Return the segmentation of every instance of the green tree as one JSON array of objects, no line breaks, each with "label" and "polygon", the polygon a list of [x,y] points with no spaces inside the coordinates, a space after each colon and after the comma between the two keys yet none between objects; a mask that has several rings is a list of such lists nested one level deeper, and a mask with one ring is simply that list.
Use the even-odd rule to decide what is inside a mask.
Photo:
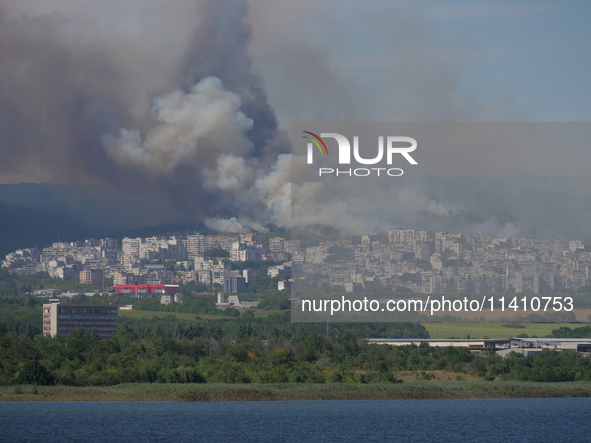
[{"label": "green tree", "polygon": [[24,363],[19,371],[17,372],[16,381],[19,384],[50,385],[52,385],[54,381],[53,377],[46,367],[36,360]]}]

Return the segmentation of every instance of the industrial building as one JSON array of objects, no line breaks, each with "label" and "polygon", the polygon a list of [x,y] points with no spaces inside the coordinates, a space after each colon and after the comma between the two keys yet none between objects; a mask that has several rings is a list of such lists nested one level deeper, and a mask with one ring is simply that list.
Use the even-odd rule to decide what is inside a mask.
[{"label": "industrial building", "polygon": [[241,309],[256,308],[259,303],[258,301],[252,302],[240,301],[238,296],[234,295],[227,296],[227,302],[225,299],[225,294],[222,292],[218,292],[218,301],[215,305],[217,309],[223,309],[231,307]]},{"label": "industrial building", "polygon": [[428,346],[451,347],[457,347],[468,348],[472,354],[479,354],[482,352],[492,353],[502,349],[508,348],[511,342],[511,339],[419,339],[397,339],[373,338],[368,340],[368,342],[374,344],[400,346],[411,345],[413,344],[418,346],[425,342]]},{"label": "industrial building", "polygon": [[166,294],[161,296],[160,301],[160,303],[165,305],[169,304],[173,302],[180,304],[182,303],[183,296],[181,293],[177,293],[173,295]]},{"label": "industrial building", "polygon": [[50,299],[48,304],[43,304],[43,334],[47,336],[54,336],[58,334],[68,337],[76,330],[81,329],[91,332],[95,332],[101,338],[110,338],[116,333],[118,325],[118,307],[114,305],[77,305],[63,302],[58,299]]},{"label": "industrial building", "polygon": [[114,292],[119,293],[136,295],[137,297],[146,296],[151,296],[157,294],[175,294],[180,292],[179,285],[157,284],[116,284],[111,288]]},{"label": "industrial building", "polygon": [[555,350],[559,352],[569,351],[573,351],[581,353],[591,353],[591,339],[587,338],[576,338],[572,339],[558,338],[518,338],[496,339],[401,339],[374,338],[366,340],[373,344],[400,346],[409,345],[413,344],[418,346],[425,342],[428,346],[451,347],[459,347],[468,348],[472,354],[493,353],[505,357],[513,352],[532,357],[540,353],[544,350]]},{"label": "industrial building", "polygon": [[573,351],[581,353],[587,353],[591,352],[591,339],[587,338],[517,338],[511,340],[509,348],[497,351],[498,355],[505,357],[511,352],[516,352],[528,356],[534,356],[547,349],[551,350],[555,350],[559,352],[569,351]]}]

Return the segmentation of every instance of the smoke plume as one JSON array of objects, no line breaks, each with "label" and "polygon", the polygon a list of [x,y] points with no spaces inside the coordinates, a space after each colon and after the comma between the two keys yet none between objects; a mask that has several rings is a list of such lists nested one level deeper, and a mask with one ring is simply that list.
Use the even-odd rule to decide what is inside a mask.
[{"label": "smoke plume", "polygon": [[[108,188],[107,193],[127,194],[153,189],[155,195],[165,193],[173,217],[201,220],[209,216],[227,218],[241,212],[239,192],[273,170],[277,156],[289,151],[289,144],[266,97],[260,78],[253,68],[248,48],[251,31],[246,19],[247,7],[243,1],[175,1],[176,13],[164,18],[179,20],[184,31],[176,31],[170,22],[165,30],[153,26],[155,15],[145,11],[163,12],[159,1],[131,1],[121,10],[110,0],[87,11],[70,2],[54,0],[41,5],[9,2],[0,2],[0,84],[5,85],[0,91],[0,147],[3,160],[0,171],[5,182],[26,181],[97,185]],[[258,196],[249,195],[250,214],[260,213],[265,204]]]},{"label": "smoke plume", "polygon": [[[170,2],[147,0],[84,2],[76,0],[17,1],[0,0],[0,175],[3,183],[38,182],[95,186],[86,201],[74,200],[80,211],[90,210],[99,224],[129,217],[129,222],[146,226],[166,221],[198,221],[220,231],[262,230],[269,221],[283,227],[324,224],[353,234],[401,227],[497,235],[591,239],[588,223],[591,211],[586,180],[588,131],[573,141],[566,137],[528,139],[519,135],[498,139],[499,131],[491,126],[489,140],[467,136],[462,146],[452,139],[456,129],[449,127],[448,140],[422,140],[419,162],[422,173],[391,181],[318,181],[299,155],[291,154],[291,142],[268,97],[263,78],[250,53],[253,39],[274,73],[274,95],[284,108],[294,103],[294,115],[317,120],[374,119],[446,121],[482,116],[486,107],[476,103],[454,105],[457,80],[445,59],[429,46],[428,23],[415,16],[404,28],[405,16],[394,27],[389,17],[370,16],[380,25],[374,28],[364,21],[369,34],[385,35],[375,48],[400,52],[374,53],[359,61],[342,54],[348,65],[333,67],[330,51],[305,38],[300,25],[309,10],[292,2],[281,15],[281,34],[267,23],[276,12],[255,1],[253,15],[246,0],[177,0]],[[110,200],[115,213],[100,215],[93,202]],[[411,69],[425,61],[426,65],[419,76]],[[372,76],[361,75],[366,66],[373,66]],[[251,23],[264,29],[257,39]],[[358,78],[345,77],[349,68]],[[560,181],[550,178],[565,175],[571,177]],[[327,10],[341,3],[323,5]],[[329,39],[340,40],[336,32]]]}]

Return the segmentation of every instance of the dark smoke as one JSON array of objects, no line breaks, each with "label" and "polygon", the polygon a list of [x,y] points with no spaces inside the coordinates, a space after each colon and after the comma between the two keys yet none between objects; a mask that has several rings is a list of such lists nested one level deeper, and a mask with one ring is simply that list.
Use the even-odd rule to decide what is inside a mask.
[{"label": "dark smoke", "polygon": [[122,86],[124,74],[100,52],[83,54],[75,53],[60,45],[58,31],[68,25],[70,19],[58,13],[38,17],[22,16],[9,19],[6,6],[0,6],[0,146],[2,157],[0,170],[4,179],[18,178],[29,181],[40,181],[92,183],[109,181],[113,167],[100,143],[100,135],[117,121],[126,121],[128,117],[122,102],[126,91]]},{"label": "dark smoke", "polygon": [[274,163],[277,154],[289,152],[289,145],[284,134],[278,132],[278,123],[276,115],[269,102],[260,76],[256,74],[248,48],[251,38],[252,30],[246,19],[248,8],[244,1],[238,0],[221,1],[209,0],[203,4],[203,14],[184,57],[181,84],[185,90],[205,77],[213,76],[221,79],[227,89],[237,94],[242,100],[242,110],[246,115],[254,120],[254,125],[248,136],[254,145],[254,156],[259,157],[263,154],[268,164]]},{"label": "dark smoke", "polygon": [[[74,0],[47,0],[40,2],[0,0],[0,175],[2,183],[35,182],[76,185],[80,192],[44,200],[43,210],[59,205],[67,213],[91,213],[94,225],[110,225],[120,229],[170,222],[198,222],[220,230],[242,230],[271,222],[281,226],[323,224],[354,233],[397,227],[456,230],[493,235],[591,238],[587,220],[591,213],[587,180],[552,182],[554,176],[582,177],[588,162],[588,132],[570,144],[575,127],[542,149],[542,139],[516,138],[498,140],[496,127],[486,127],[492,134],[484,141],[479,130],[472,139],[463,137],[461,146],[454,139],[428,152],[423,139],[419,158],[421,178],[361,189],[356,182],[326,184],[297,178],[299,172],[289,153],[290,142],[279,124],[249,50],[253,31],[249,24],[272,20],[274,10],[264,13],[262,3],[253,3],[259,14],[249,18],[247,0],[178,0],[167,2],[148,0],[81,2]],[[395,116],[398,120],[441,121],[466,119],[467,114],[478,116],[470,106],[463,114],[453,107],[456,80],[443,56],[433,56],[424,25],[408,27],[393,26],[388,16],[371,32],[386,36],[388,51],[372,55],[405,62],[403,67],[394,64],[360,89],[331,62],[330,51],[304,37],[300,21],[308,16],[307,5],[293,2],[284,15],[300,12],[270,51],[282,77],[280,101],[300,103],[302,114],[315,121],[350,115],[359,120]],[[11,187],[0,201],[14,205],[24,202]],[[481,179],[497,176],[542,175],[544,179]],[[422,70],[405,60],[429,60]],[[292,192],[299,197],[292,215]],[[364,63],[351,57],[350,67]],[[323,5],[328,13],[337,4]],[[462,174],[477,178],[461,180]],[[428,178],[432,175],[457,179]]]},{"label": "dark smoke", "polygon": [[[165,190],[167,202],[158,201],[161,205],[173,207],[172,216],[187,219],[202,219],[208,216],[227,217],[237,211],[232,195],[203,185],[202,169],[208,166],[214,168],[219,152],[233,153],[233,147],[218,145],[235,141],[218,137],[219,133],[205,133],[188,148],[194,150],[177,162],[163,155],[150,161],[162,162],[146,169],[144,161],[122,161],[105,147],[105,136],[117,139],[122,128],[137,131],[142,139],[149,137],[149,130],[159,123],[150,100],[176,91],[188,95],[194,85],[209,77],[220,78],[219,89],[240,98],[235,109],[254,122],[250,129],[244,129],[240,143],[250,143],[252,149],[241,153],[268,166],[274,162],[278,154],[289,150],[287,139],[279,130],[276,116],[268,101],[260,79],[254,71],[247,47],[251,32],[245,20],[247,5],[240,0],[224,1],[208,0],[200,3],[191,37],[175,63],[164,68],[157,65],[159,57],[155,56],[142,64],[122,63],[133,51],[143,51],[144,47],[124,48],[128,44],[121,35],[121,50],[103,42],[91,22],[59,12],[37,15],[11,13],[12,2],[0,2],[0,152],[2,156],[0,171],[4,182],[22,181],[102,185],[110,193],[130,194],[137,190],[153,189],[159,195]],[[221,132],[228,124],[220,120],[211,131]],[[164,130],[178,130],[174,123],[167,122]],[[159,146],[163,150],[174,150],[175,146]],[[147,35],[144,44],[149,46],[151,35]]]}]

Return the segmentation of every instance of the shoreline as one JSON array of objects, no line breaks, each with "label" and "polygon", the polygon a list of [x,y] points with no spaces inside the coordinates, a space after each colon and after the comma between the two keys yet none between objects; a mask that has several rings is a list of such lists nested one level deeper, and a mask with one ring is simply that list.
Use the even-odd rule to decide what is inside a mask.
[{"label": "shoreline", "polygon": [[78,387],[17,385],[0,387],[0,402],[13,401],[179,401],[198,402],[221,401],[286,401],[309,400],[399,400],[513,398],[582,398],[591,397],[591,382],[573,382],[551,383],[500,381],[415,381],[397,384],[380,383],[372,384],[299,384],[293,383],[273,384],[125,384],[110,386]]}]

